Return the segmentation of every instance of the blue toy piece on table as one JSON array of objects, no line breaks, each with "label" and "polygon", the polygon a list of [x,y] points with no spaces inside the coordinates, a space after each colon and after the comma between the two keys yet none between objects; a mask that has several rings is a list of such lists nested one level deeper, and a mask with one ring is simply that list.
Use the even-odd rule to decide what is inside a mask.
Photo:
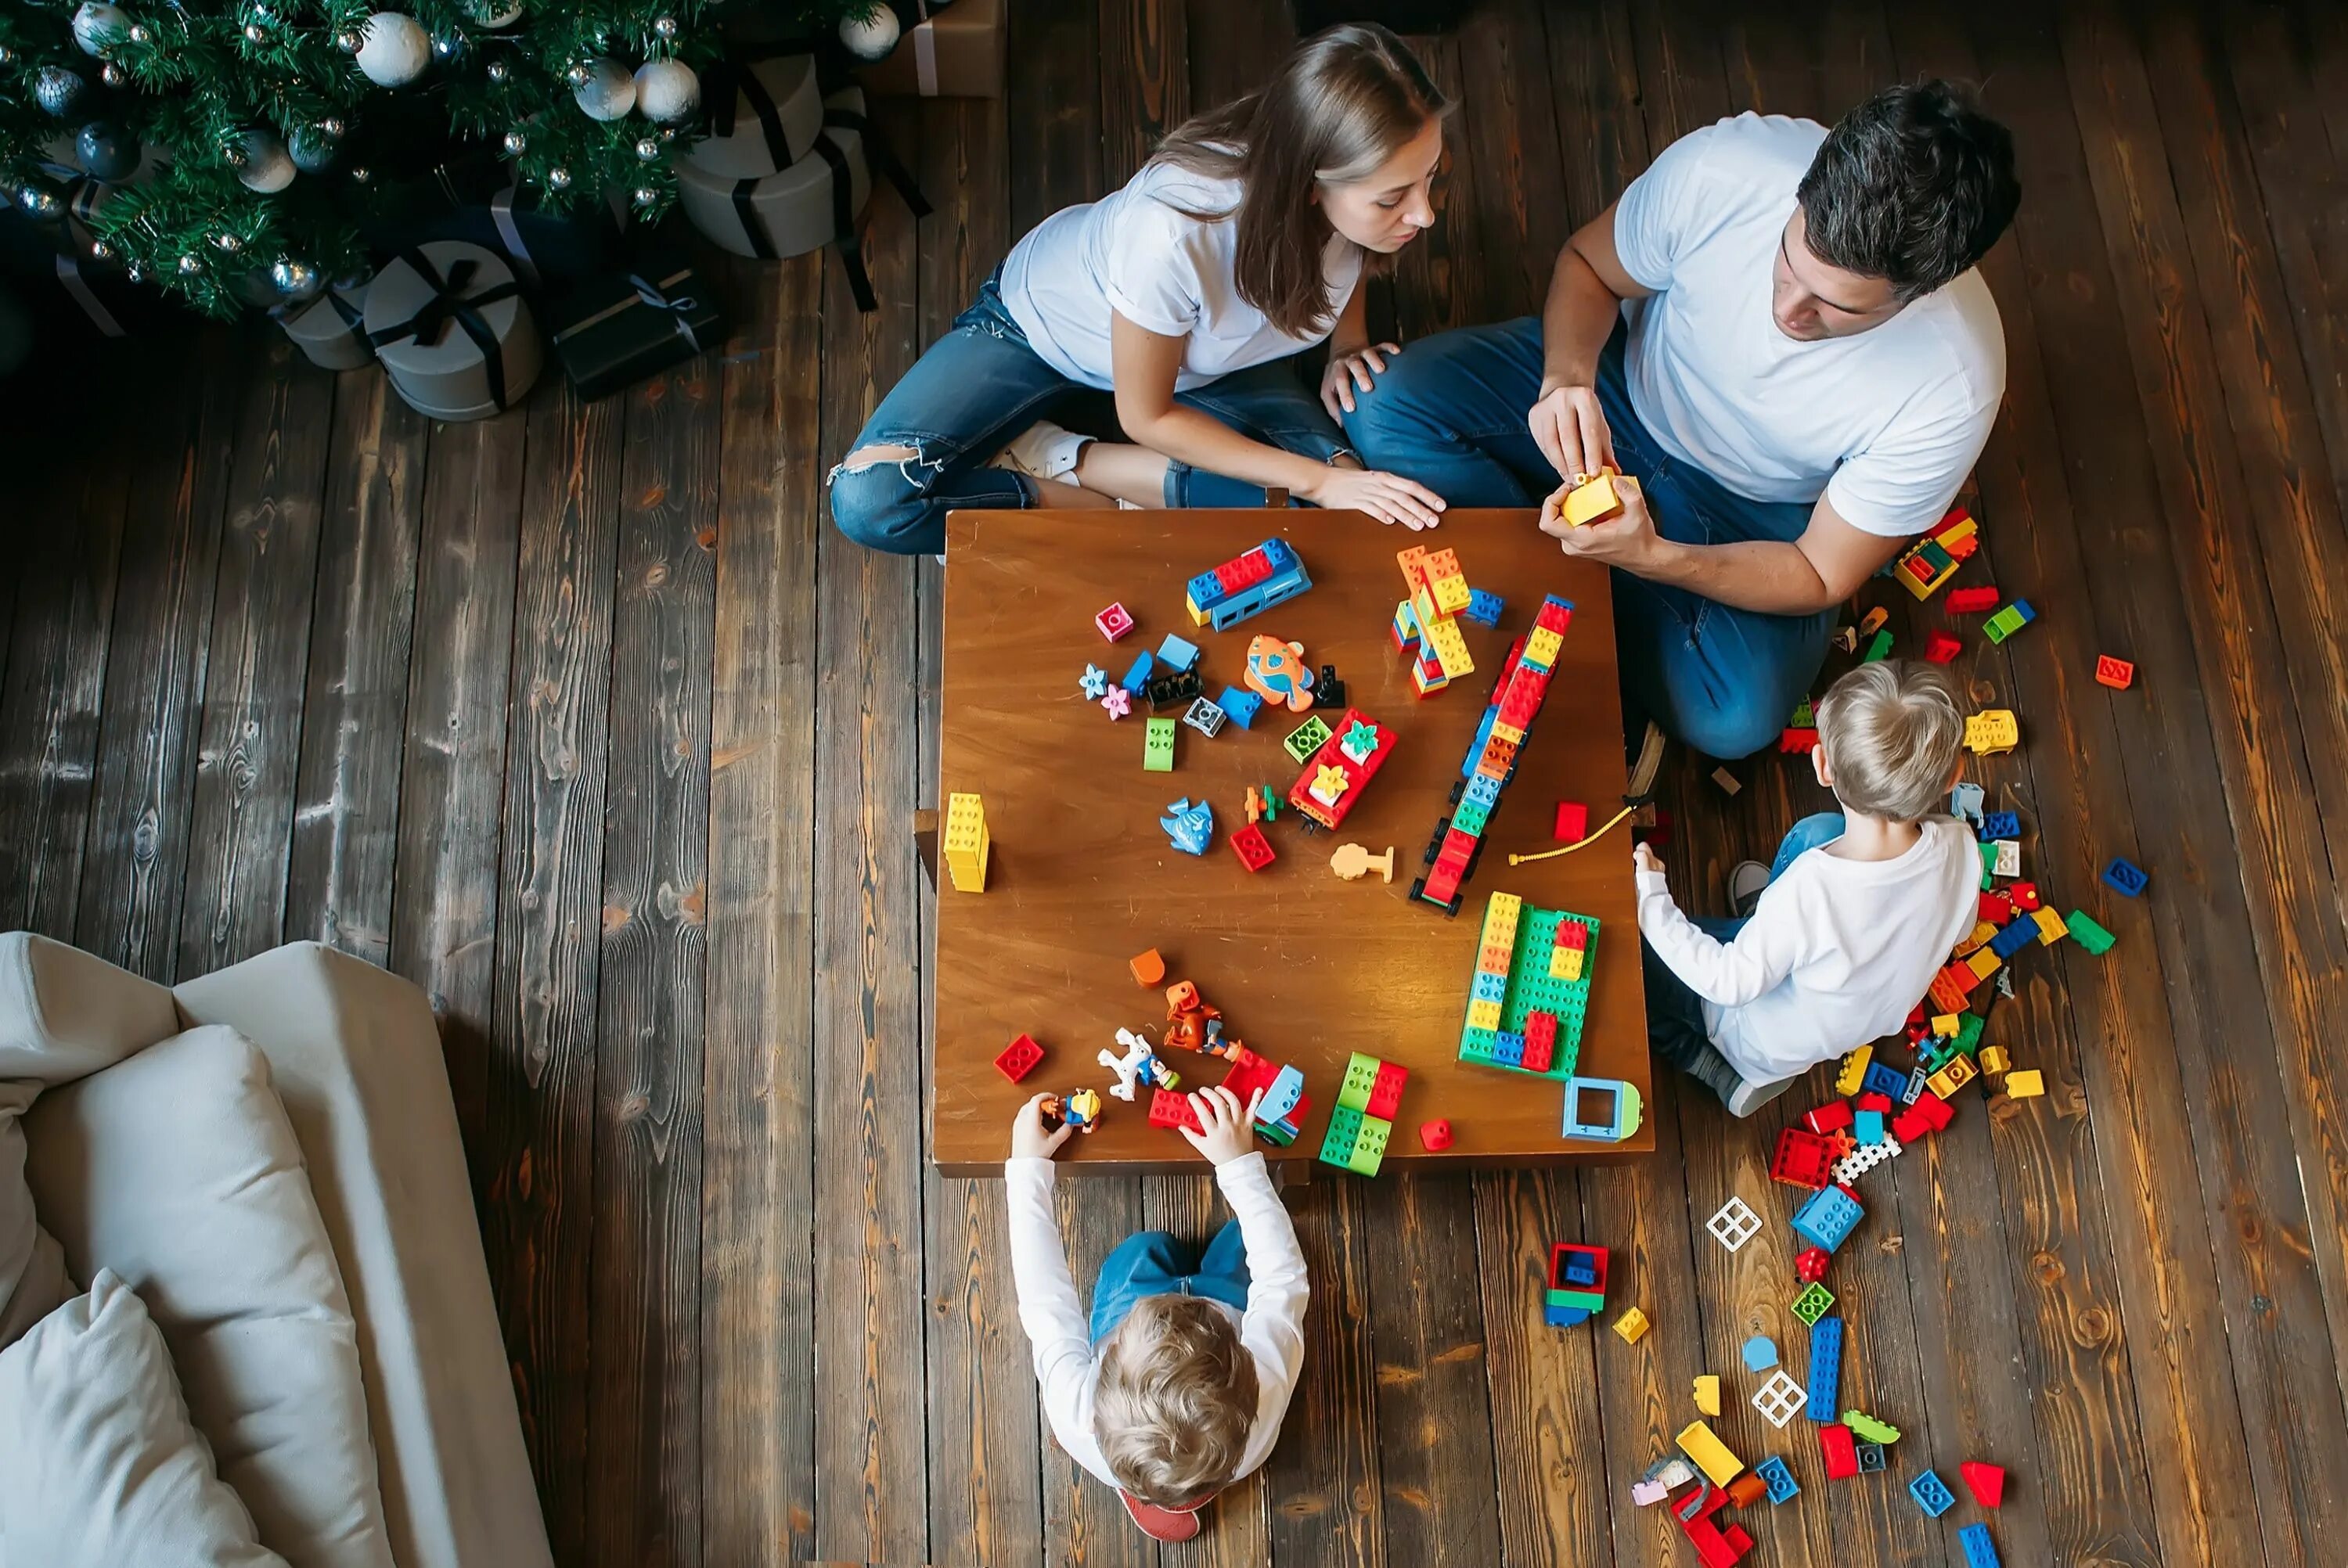
[{"label": "blue toy piece on table", "polygon": [[1792,1228],[1807,1242],[1830,1253],[1836,1250],[1865,1214],[1856,1197],[1839,1186],[1830,1185],[1817,1192],[1792,1217]]},{"label": "blue toy piece on table", "polygon": [[1311,589],[1313,584],[1298,554],[1285,540],[1272,538],[1230,561],[1189,580],[1185,602],[1194,623],[1222,631],[1272,606],[1286,601]]},{"label": "blue toy piece on table", "polygon": [[1965,1554],[1967,1568],[2003,1568],[2002,1562],[1987,1526],[1977,1522],[1962,1527],[1958,1533],[1958,1540]]},{"label": "blue toy piece on table", "polygon": [[1196,856],[1203,856],[1211,840],[1213,823],[1210,804],[1203,799],[1194,803],[1187,796],[1169,804],[1159,825],[1166,831],[1173,848]]},{"label": "blue toy piece on table", "polygon": [[1910,1483],[1909,1489],[1918,1504],[1928,1515],[1936,1518],[1947,1512],[1956,1502],[1953,1495],[1933,1471],[1928,1469],[1917,1476]]},{"label": "blue toy piece on table", "polygon": [[1772,1455],[1760,1461],[1755,1468],[1755,1474],[1766,1484],[1768,1497],[1773,1505],[1781,1504],[1799,1494],[1800,1489],[1782,1457]]}]

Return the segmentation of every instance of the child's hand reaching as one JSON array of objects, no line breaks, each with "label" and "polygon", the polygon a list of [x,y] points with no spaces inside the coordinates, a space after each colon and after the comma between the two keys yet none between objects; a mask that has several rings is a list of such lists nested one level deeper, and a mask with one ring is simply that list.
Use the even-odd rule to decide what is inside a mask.
[{"label": "child's hand reaching", "polygon": [[1653,854],[1648,845],[1643,841],[1634,845],[1633,856],[1634,872],[1644,873],[1663,874],[1664,867]]},{"label": "child's hand reaching", "polygon": [[1259,1088],[1243,1105],[1234,1092],[1219,1085],[1207,1087],[1188,1096],[1203,1131],[1195,1132],[1184,1126],[1180,1133],[1216,1167],[1252,1152],[1252,1123],[1263,1092]]},{"label": "child's hand reaching", "polygon": [[1074,1126],[1065,1123],[1048,1132],[1044,1126],[1042,1106],[1048,1094],[1038,1093],[1025,1103],[1015,1117],[1012,1134],[1011,1153],[1014,1158],[1034,1157],[1051,1158],[1074,1132]]}]

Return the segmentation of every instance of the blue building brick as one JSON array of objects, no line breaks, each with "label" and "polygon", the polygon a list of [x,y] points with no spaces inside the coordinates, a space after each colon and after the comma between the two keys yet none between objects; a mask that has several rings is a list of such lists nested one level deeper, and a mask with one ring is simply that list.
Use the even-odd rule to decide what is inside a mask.
[{"label": "blue building brick", "polygon": [[1844,1325],[1840,1316],[1829,1315],[1821,1317],[1811,1327],[1810,1362],[1806,1414],[1811,1421],[1827,1425],[1836,1421]]},{"label": "blue building brick", "polygon": [[1956,1499],[1933,1471],[1928,1469],[1917,1476],[1910,1484],[1909,1490],[1920,1507],[1930,1516],[1937,1518],[1953,1506]]}]

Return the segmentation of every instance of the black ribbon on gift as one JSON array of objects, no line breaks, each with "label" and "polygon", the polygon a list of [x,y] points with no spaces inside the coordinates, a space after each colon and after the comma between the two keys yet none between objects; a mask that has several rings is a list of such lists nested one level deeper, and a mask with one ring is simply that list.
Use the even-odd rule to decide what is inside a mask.
[{"label": "black ribbon on gift", "polygon": [[882,174],[899,191],[915,219],[930,216],[932,210],[908,168],[899,159],[879,127],[861,112],[827,107],[823,123],[854,130],[860,136],[867,164]]},{"label": "black ribbon on gift", "polygon": [[747,98],[758,122],[769,156],[778,169],[787,169],[802,155],[788,146],[777,103],[751,67],[766,60],[819,54],[813,44],[793,43],[748,47],[729,45],[724,56],[704,73],[702,87],[710,135],[721,137],[732,136],[736,125],[736,97]]},{"label": "black ribbon on gift", "polygon": [[675,273],[656,284],[635,273],[625,274],[625,281],[634,292],[602,310],[555,333],[554,342],[561,343],[639,303],[667,313],[675,329],[696,355],[704,349],[687,314],[699,309],[700,302],[693,295],[670,296],[663,291],[692,275],[689,268]]},{"label": "black ribbon on gift", "polygon": [[357,344],[373,354],[374,345],[365,328],[363,313],[344,299],[336,290],[330,286],[324,291],[324,299],[344,323],[346,330]]},{"label": "black ribbon on gift", "polygon": [[482,354],[492,405],[502,412],[508,405],[499,343],[478,307],[520,294],[519,285],[510,279],[475,295],[465,292],[479,264],[470,259],[460,260],[452,266],[445,281],[420,249],[401,251],[399,259],[414,269],[433,291],[433,297],[406,322],[367,334],[370,345],[379,350],[389,343],[412,339],[424,347],[437,346],[451,321],[461,328]]},{"label": "black ribbon on gift", "polygon": [[842,149],[828,136],[819,138],[815,149],[829,166],[836,244],[859,311],[869,313],[878,307],[861,251],[860,237],[855,226],[853,179]]}]

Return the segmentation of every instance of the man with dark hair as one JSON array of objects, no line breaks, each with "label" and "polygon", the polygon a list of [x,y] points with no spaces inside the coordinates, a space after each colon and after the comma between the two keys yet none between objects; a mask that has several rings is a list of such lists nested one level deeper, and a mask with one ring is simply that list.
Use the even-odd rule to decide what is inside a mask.
[{"label": "man with dark hair", "polygon": [[1647,720],[1711,756],[1738,758],[1772,743],[1820,668],[1836,607],[1944,512],[1981,451],[2004,388],[2004,348],[1997,310],[1974,265],[2008,226],[2019,201],[2009,134],[1952,83],[1931,81],[1881,91],[1828,129],[1812,121],[1746,113],[1669,146],[1608,210],[1574,234],[1559,257],[1543,316],[1437,335],[1398,357],[1344,421],[1365,464],[1415,477],[1457,507],[1525,507],[1570,480],[1612,468],[1625,476],[1619,518],[1572,528],[1545,503],[1541,523],[1568,553],[1615,566],[1617,633],[1629,721]]}]

